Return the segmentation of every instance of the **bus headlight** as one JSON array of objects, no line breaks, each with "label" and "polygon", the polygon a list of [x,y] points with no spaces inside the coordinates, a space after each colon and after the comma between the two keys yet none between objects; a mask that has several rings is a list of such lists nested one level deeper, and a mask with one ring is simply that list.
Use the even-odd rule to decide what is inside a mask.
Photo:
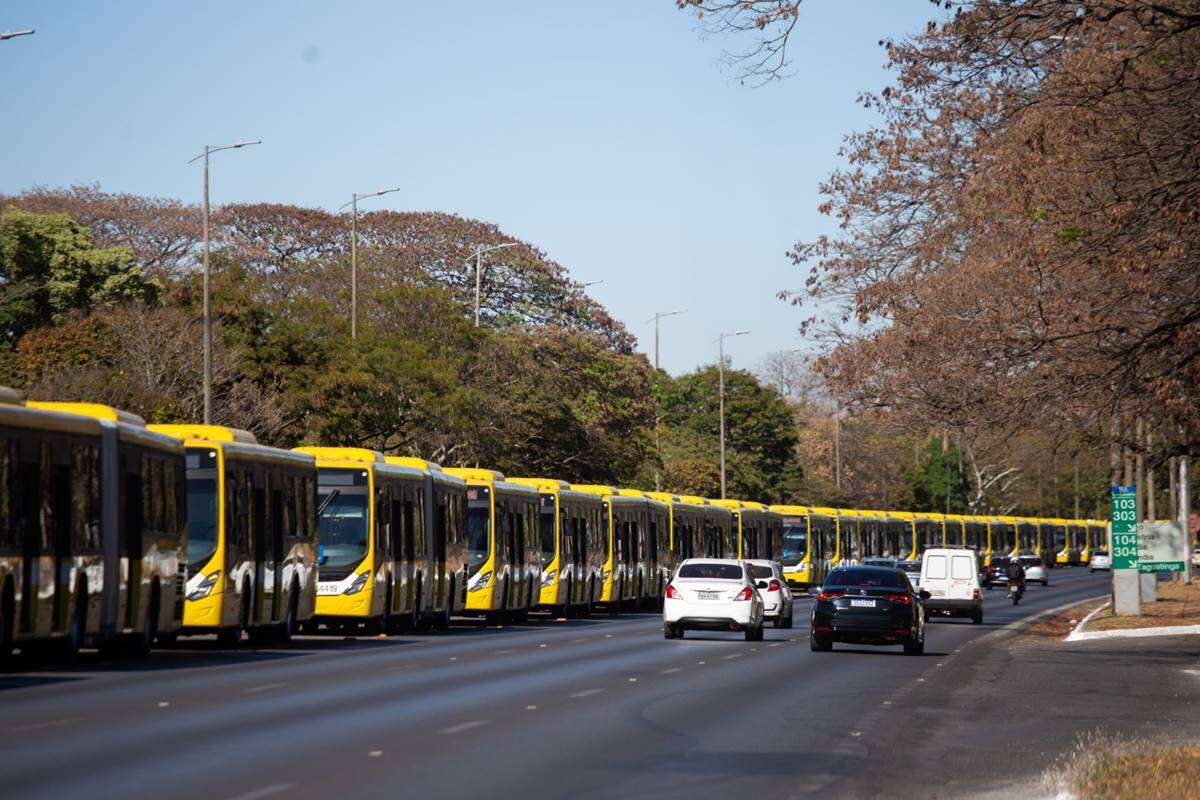
[{"label": "bus headlight", "polygon": [[218,582],[221,574],[221,570],[216,570],[204,576],[198,584],[187,594],[186,599],[191,601],[195,601],[203,599],[211,593]]},{"label": "bus headlight", "polygon": [[488,571],[477,576],[470,587],[470,591],[477,591],[486,588],[489,584],[492,572]]},{"label": "bus headlight", "polygon": [[541,586],[545,587],[551,585],[554,581],[557,574],[556,570],[550,570],[542,575]]},{"label": "bus headlight", "polygon": [[370,572],[364,572],[358,574],[354,580],[343,592],[344,595],[352,595],[362,591],[365,587],[370,577]]}]

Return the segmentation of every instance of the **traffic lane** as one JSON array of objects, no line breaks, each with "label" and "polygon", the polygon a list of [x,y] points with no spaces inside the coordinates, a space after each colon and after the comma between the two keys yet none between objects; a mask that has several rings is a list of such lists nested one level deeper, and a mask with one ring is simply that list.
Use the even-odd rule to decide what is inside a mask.
[{"label": "traffic lane", "polygon": [[[193,741],[215,739],[227,747],[236,747],[238,753],[255,754],[254,762],[264,766],[272,763],[270,743],[248,740],[242,735],[240,722],[253,728],[256,718],[261,718],[261,727],[279,735],[280,740],[294,738],[289,733],[307,734],[306,723],[335,735],[344,717],[355,718],[362,709],[363,698],[370,698],[376,694],[430,694],[440,710],[456,712],[463,706],[451,703],[442,676],[433,678],[433,688],[421,683],[397,683],[379,688],[370,680],[389,665],[401,669],[421,669],[418,663],[394,663],[400,650],[394,647],[378,648],[374,654],[368,646],[345,654],[326,652],[310,661],[321,662],[347,655],[351,660],[369,662],[356,665],[351,664],[311,665],[305,669],[306,674],[316,671],[315,681],[310,677],[307,685],[302,684],[288,691],[315,695],[316,712],[307,707],[297,711],[295,702],[287,694],[279,704],[264,703],[262,698],[239,697],[224,683],[207,693],[194,686],[182,702],[186,704],[182,710],[177,704],[170,714],[150,713],[150,721],[128,721],[136,728],[142,729],[139,744],[163,736],[183,736]],[[568,628],[556,630],[549,626],[514,630],[502,644],[521,644],[541,657],[531,662],[519,655],[522,648],[502,647],[485,654],[484,664],[487,669],[473,677],[469,671],[455,675],[450,683],[451,688],[462,683],[481,692],[478,703],[484,707],[497,705],[496,693],[488,695],[487,690],[494,689],[503,700],[532,692],[555,691],[564,678],[576,678],[587,684],[593,677],[606,676],[626,665],[621,663],[631,649],[642,650],[652,643],[658,646],[650,652],[675,653],[661,638],[661,624],[658,616],[611,622],[613,633],[598,633],[594,638],[599,647],[598,652],[586,654],[585,660],[596,663],[600,668],[599,672],[582,671],[574,664],[565,665],[556,672],[547,672],[530,687],[527,680],[497,680],[491,669],[496,668],[502,676],[507,669],[523,673],[533,668],[547,667],[546,652],[554,639],[543,642],[533,641],[539,637],[556,636],[561,644],[571,643],[582,649],[591,637],[589,631],[572,630]],[[417,661],[431,664],[444,657],[448,665],[461,656],[447,655],[469,644],[475,651],[480,648],[470,642],[456,642],[454,636],[420,640],[437,646],[423,649]],[[746,643],[737,641],[734,637],[719,635],[702,640],[684,640],[693,648],[697,646],[745,649]],[[256,681],[266,677],[283,677],[273,671],[283,669],[297,669],[293,662],[282,661],[275,663],[250,665],[256,673]],[[459,719],[441,728],[464,734],[476,728],[483,729],[493,724],[491,720]],[[566,695],[580,695],[571,699],[599,702],[607,690],[602,687],[584,686]],[[285,680],[242,687],[243,692],[260,692],[264,695],[272,695],[284,689]],[[249,720],[229,719],[230,715],[218,713],[221,707],[233,705],[238,713],[247,707],[255,709]],[[196,716],[200,710],[186,708],[187,701],[197,702],[202,706],[216,706],[204,710],[213,717],[208,724]],[[353,690],[336,697],[328,697],[329,683],[354,686]],[[614,641],[626,636],[640,638],[633,648],[619,646]],[[62,741],[62,731],[53,731],[52,740],[67,746],[61,749],[56,746],[54,750],[72,750],[72,743]],[[789,644],[801,646],[796,656],[802,658],[812,657],[803,646],[802,636],[792,636],[800,641]],[[414,709],[398,706],[392,710],[399,716],[410,716]],[[864,654],[865,663],[878,663],[878,656],[882,651]],[[179,728],[162,730],[155,723],[167,719]],[[146,686],[139,680],[134,686],[151,693],[162,687]],[[955,632],[956,637],[973,635],[970,625]],[[209,726],[221,730],[235,730],[236,734],[207,733]],[[721,656],[733,656],[728,661],[733,664],[744,656],[724,651]],[[337,709],[332,720],[321,711],[330,706]],[[328,742],[319,740],[311,744],[321,750],[328,747]],[[26,727],[21,736],[42,738]],[[115,704],[115,712],[120,715],[125,702]],[[851,689],[852,700],[862,698],[861,693]],[[286,761],[288,747],[277,755]],[[137,746],[125,746],[122,751],[139,750]],[[854,658],[854,654],[845,654],[841,662]],[[427,720],[421,717],[419,723],[428,729]],[[813,750],[830,749],[818,743]],[[43,735],[51,734],[51,728],[41,729]],[[103,767],[106,757],[99,757],[99,767]],[[775,639],[776,633],[769,630],[768,639]],[[837,698],[841,692],[834,691],[828,697]],[[668,667],[663,670],[682,670],[682,667]],[[123,745],[135,745],[133,741],[125,741]],[[845,707],[838,707],[833,712],[844,711]],[[255,770],[253,777],[257,778],[261,771]],[[560,648],[564,654],[572,648]],[[769,647],[776,642],[768,642],[763,645]],[[502,724],[496,729],[507,730]],[[185,774],[187,769],[184,764],[181,768]],[[792,632],[804,632],[802,628]]]}]

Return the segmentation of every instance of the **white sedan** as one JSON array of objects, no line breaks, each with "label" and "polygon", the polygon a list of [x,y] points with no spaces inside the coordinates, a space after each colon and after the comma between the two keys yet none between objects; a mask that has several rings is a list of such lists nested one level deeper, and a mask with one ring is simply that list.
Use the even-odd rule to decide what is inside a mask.
[{"label": "white sedan", "polygon": [[744,631],[746,641],[761,641],[763,637],[764,605],[746,561],[727,559],[686,559],[680,566],[665,590],[663,617],[665,639],[683,638],[685,630]]},{"label": "white sedan", "polygon": [[1097,550],[1092,553],[1089,563],[1089,567],[1091,572],[1099,570],[1107,571],[1111,569],[1111,558],[1108,550]]},{"label": "white sedan", "polygon": [[791,591],[787,586],[778,564],[771,560],[747,560],[751,577],[755,580],[755,585],[764,602],[764,618],[773,622],[776,628],[790,629],[793,625],[793,600]]},{"label": "white sedan", "polygon": [[1048,570],[1040,557],[1036,555],[1024,555],[1019,556],[1021,565],[1025,571],[1026,584],[1039,583],[1044,587],[1049,585],[1048,576]]}]

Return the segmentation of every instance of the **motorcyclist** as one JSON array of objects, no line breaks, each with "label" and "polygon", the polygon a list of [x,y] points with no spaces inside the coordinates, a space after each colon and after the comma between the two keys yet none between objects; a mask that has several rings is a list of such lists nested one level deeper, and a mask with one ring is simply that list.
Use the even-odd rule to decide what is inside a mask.
[{"label": "motorcyclist", "polygon": [[1009,558],[1006,568],[1006,573],[1010,586],[1016,586],[1020,592],[1024,593],[1025,587],[1025,571],[1018,556]]}]

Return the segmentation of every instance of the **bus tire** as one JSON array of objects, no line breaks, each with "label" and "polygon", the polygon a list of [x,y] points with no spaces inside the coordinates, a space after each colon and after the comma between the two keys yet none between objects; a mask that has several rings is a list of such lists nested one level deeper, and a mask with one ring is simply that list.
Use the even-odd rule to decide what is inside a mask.
[{"label": "bus tire", "polygon": [[6,668],[11,661],[14,640],[15,602],[14,592],[11,582],[6,580],[0,588],[0,669]]},{"label": "bus tire", "polygon": [[279,640],[281,644],[288,644],[296,633],[297,625],[299,590],[297,582],[293,581],[290,591],[287,611],[284,619],[281,624],[279,634]]}]

